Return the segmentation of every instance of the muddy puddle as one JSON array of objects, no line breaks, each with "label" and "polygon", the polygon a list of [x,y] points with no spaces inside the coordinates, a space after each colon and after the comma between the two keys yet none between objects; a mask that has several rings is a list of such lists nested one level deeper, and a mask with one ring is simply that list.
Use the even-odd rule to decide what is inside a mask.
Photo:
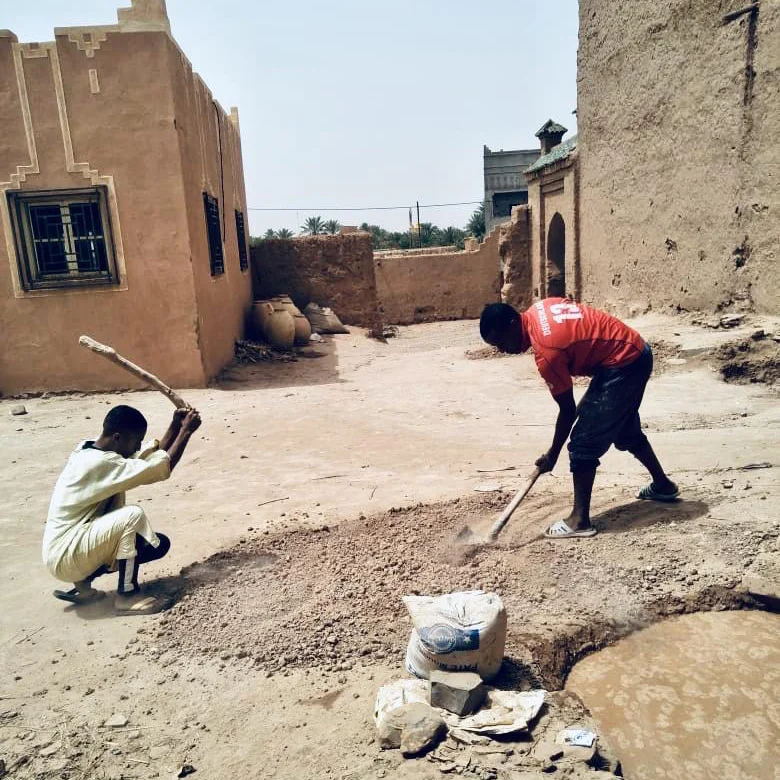
[{"label": "muddy puddle", "polygon": [[746,611],[702,613],[671,619],[635,634],[577,664],[567,681],[567,689],[576,693],[590,709],[607,741],[622,761],[625,775],[630,780],[712,780],[716,778],[738,778],[742,780],[772,780],[780,775],[780,615]]}]

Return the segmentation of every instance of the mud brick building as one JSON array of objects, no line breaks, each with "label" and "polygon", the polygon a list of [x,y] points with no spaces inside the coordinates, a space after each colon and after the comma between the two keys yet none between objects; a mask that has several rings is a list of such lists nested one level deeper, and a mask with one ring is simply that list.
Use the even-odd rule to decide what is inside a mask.
[{"label": "mud brick building", "polygon": [[78,335],[87,334],[108,343],[176,386],[202,386],[230,360],[251,299],[245,193],[237,110],[224,112],[171,36],[164,0],[134,0],[131,7],[118,9],[118,24],[56,29],[53,42],[20,43],[11,31],[0,31],[0,324],[3,344],[0,350],[0,393],[51,390],[94,390],[133,386],[132,378],[78,346]]}]

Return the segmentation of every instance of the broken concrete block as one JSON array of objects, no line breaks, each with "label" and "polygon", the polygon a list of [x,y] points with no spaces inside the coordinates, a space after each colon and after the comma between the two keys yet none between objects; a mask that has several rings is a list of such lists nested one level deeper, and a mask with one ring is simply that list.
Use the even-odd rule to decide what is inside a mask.
[{"label": "broken concrete block", "polygon": [[400,747],[404,755],[418,755],[439,742],[440,738],[446,734],[447,728],[442,718],[429,706],[419,701],[398,708],[386,714],[379,725],[378,734],[380,748],[386,750]]},{"label": "broken concrete block", "polygon": [[400,746],[402,755],[409,757],[419,755],[435,745],[446,735],[447,727],[441,716],[430,707],[422,703],[417,702],[403,706],[404,720]]},{"label": "broken concrete block", "polygon": [[120,714],[115,714],[104,722],[104,727],[116,728],[120,728],[125,727],[128,723],[128,719],[124,716]]},{"label": "broken concrete block", "polygon": [[396,713],[400,713],[400,709],[389,713],[378,728],[378,736],[380,749],[385,750],[399,748],[401,744],[402,728],[403,724],[401,720],[393,717]]},{"label": "broken concrete block", "polygon": [[485,700],[486,690],[481,678],[478,674],[470,672],[448,672],[434,669],[430,674],[430,701],[432,706],[441,708],[460,716],[467,715],[477,710]]}]

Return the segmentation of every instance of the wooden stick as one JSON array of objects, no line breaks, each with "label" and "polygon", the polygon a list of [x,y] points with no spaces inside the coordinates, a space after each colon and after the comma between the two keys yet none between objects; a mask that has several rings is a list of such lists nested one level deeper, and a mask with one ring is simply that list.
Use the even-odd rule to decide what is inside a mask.
[{"label": "wooden stick", "polygon": [[139,378],[147,384],[163,393],[178,408],[189,406],[176,392],[154,375],[123,357],[112,348],[97,341],[83,334],[78,340],[81,345],[104,357]]},{"label": "wooden stick", "polygon": [[289,499],[289,495],[288,497],[279,498],[267,501],[264,502],[257,505],[259,507],[278,502],[284,501]]},{"label": "wooden stick", "polygon": [[758,10],[760,6],[760,2],[755,2],[751,4],[727,14],[723,17],[724,24],[727,24],[746,14],[752,13]]},{"label": "wooden stick", "polygon": [[37,634],[45,628],[42,626],[29,633],[15,642],[16,645],[20,644],[28,640]]}]

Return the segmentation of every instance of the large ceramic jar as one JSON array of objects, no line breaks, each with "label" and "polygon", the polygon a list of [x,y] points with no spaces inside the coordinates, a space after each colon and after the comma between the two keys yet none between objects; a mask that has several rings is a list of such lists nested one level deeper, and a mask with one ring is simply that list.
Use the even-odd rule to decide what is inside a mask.
[{"label": "large ceramic jar", "polygon": [[267,319],[263,332],[266,339],[273,347],[280,349],[289,349],[293,346],[295,338],[295,323],[293,317],[289,312],[282,309],[275,308],[271,316]]},{"label": "large ceramic jar", "polygon": [[270,300],[276,308],[280,307],[287,311],[294,316],[302,313],[295,305],[291,298],[285,295],[279,295]]},{"label": "large ceramic jar", "polygon": [[295,338],[294,343],[299,346],[304,346],[308,344],[310,340],[312,332],[311,324],[309,322],[306,316],[301,313],[293,315],[295,330]]},{"label": "large ceramic jar", "polygon": [[274,309],[273,305],[270,301],[264,300],[253,302],[251,313],[251,324],[253,332],[257,335],[264,335],[265,331],[266,323],[273,313]]}]

